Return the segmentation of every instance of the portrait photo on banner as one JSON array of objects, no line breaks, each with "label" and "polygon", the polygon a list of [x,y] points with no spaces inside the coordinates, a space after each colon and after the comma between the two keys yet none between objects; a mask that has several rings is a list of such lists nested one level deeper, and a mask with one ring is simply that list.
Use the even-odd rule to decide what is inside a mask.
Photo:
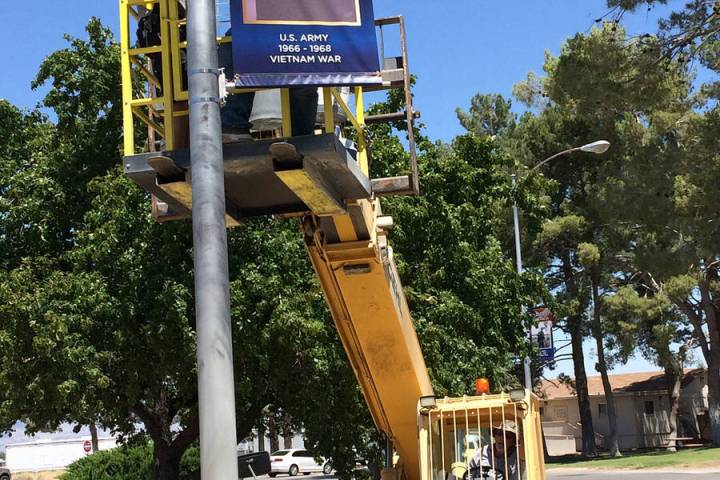
[{"label": "portrait photo on banner", "polygon": [[243,19],[245,24],[307,25],[328,25],[357,26],[361,25],[360,0],[243,0]]}]

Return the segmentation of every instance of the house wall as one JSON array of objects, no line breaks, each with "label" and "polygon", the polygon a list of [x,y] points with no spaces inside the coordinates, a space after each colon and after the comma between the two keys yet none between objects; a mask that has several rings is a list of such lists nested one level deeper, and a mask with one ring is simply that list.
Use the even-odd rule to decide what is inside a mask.
[{"label": "house wall", "polygon": [[[667,441],[669,430],[669,402],[665,396],[654,393],[646,394],[616,394],[615,399],[618,422],[618,442],[621,450],[626,450],[661,446]],[[542,421],[547,422],[554,435],[561,434],[557,422],[566,422],[562,433],[575,437],[576,451],[582,450],[582,433],[577,398],[569,398],[546,400],[543,405]],[[609,433],[609,425],[608,416],[599,412],[599,404],[606,404],[604,396],[591,396],[590,401],[594,429],[596,433],[596,443],[601,447],[605,448],[605,439]],[[645,413],[645,401],[653,401],[654,413],[649,415]]]},{"label": "house wall", "polygon": [[[632,397],[617,395],[615,397],[616,417],[617,415],[618,443],[620,449],[630,449],[638,447],[638,436],[640,433],[636,419],[636,407]],[[599,444],[603,447],[607,447],[605,440],[610,432],[608,414],[600,412],[600,404],[606,404],[604,397],[591,397],[591,405],[594,429],[600,438]]]},{"label": "house wall", "polygon": [[[635,405],[635,413],[636,421],[639,426],[637,445],[638,448],[650,448],[659,447],[665,445],[669,437],[670,430],[669,419],[669,399],[667,395],[659,392],[655,394],[639,395],[634,397]],[[655,412],[652,414],[645,413],[645,402],[653,402]]]},{"label": "house wall", "polygon": [[[270,453],[270,440],[267,434],[264,438],[263,448],[260,450],[260,444],[257,432],[254,431],[252,436],[241,441],[238,446],[238,452],[243,454],[248,453],[258,452],[262,450]],[[296,449],[305,449],[304,438],[299,432],[292,437],[292,444],[291,448]],[[284,449],[284,437],[278,435],[278,442],[280,450]]]},{"label": "house wall", "polygon": [[[565,398],[548,400],[543,402],[543,411],[541,415],[541,420],[545,426],[546,422],[554,435],[567,436],[572,436],[575,440],[575,451],[582,451],[582,437],[580,427],[580,421],[579,410],[576,398]],[[546,435],[549,450],[557,450],[549,444],[553,442],[553,437]],[[562,448],[567,449],[564,445]],[[563,443],[566,443],[563,438]]]},{"label": "house wall", "polygon": [[[19,472],[53,470],[64,468],[73,462],[91,454],[84,451],[84,442],[89,441],[91,437],[58,441],[48,440],[41,440],[30,443],[11,444],[6,446],[6,465],[13,473]],[[112,438],[99,438],[99,450],[106,450],[116,447],[116,440]]]},{"label": "house wall", "polygon": [[700,373],[695,379],[682,389],[680,397],[680,410],[684,413],[695,413],[695,414],[708,409],[708,397],[707,372]]}]

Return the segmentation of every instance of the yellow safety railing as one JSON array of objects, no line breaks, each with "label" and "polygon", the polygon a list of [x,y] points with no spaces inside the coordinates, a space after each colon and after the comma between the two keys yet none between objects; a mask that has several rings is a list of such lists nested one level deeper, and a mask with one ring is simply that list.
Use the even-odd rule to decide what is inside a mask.
[{"label": "yellow safety railing", "polygon": [[441,399],[433,409],[420,409],[419,424],[421,480],[445,480],[452,474],[457,480],[470,479],[496,478],[493,472],[501,472],[506,480],[545,480],[545,473],[538,399],[533,393],[518,391],[519,396],[504,394]]},{"label": "yellow safety railing", "polygon": [[[162,86],[159,79],[152,72],[151,61],[146,57],[150,54],[161,54],[162,72],[170,72],[172,68],[171,62],[170,45],[164,42],[160,45],[140,48],[132,48],[133,42],[131,35],[131,20],[139,21],[143,15],[139,9],[152,9],[155,4],[159,4],[161,21],[161,38],[170,38],[169,5],[167,0],[120,0],[121,68],[123,108],[124,155],[132,155],[136,153],[135,136],[135,119],[142,121],[153,134],[160,135],[165,141],[165,148],[171,150],[174,145],[173,119],[175,115],[173,97],[172,99],[173,83],[171,75],[163,75]],[[134,80],[138,77],[146,81],[146,88],[137,89]]]},{"label": "yellow safety railing", "polygon": [[[173,150],[178,144],[174,129],[173,118],[188,115],[188,92],[183,80],[184,57],[188,44],[181,36],[181,27],[187,24],[176,0],[120,0],[121,59],[125,156],[137,153],[138,146],[134,144],[136,121],[142,122],[149,130],[151,140],[155,134],[163,138],[165,150]],[[325,107],[324,120],[324,133],[332,133],[335,128],[335,119],[332,106],[334,100],[344,112],[347,119],[357,132],[358,162],[362,171],[369,176],[368,154],[365,133],[364,91],[362,87],[354,88],[355,104],[354,112],[342,98],[337,88],[323,87],[323,98]],[[139,48],[133,47],[135,42],[131,34],[133,22],[139,22],[146,10],[151,10],[155,4],[159,4],[161,27],[161,45]],[[289,89],[281,89],[282,121],[282,137],[292,137]],[[172,72],[162,76],[162,81],[154,75],[149,54],[160,54],[163,72]],[[217,37],[218,44],[232,42],[231,36]],[[233,93],[250,92],[256,89],[231,89]],[[138,78],[145,85],[138,89]],[[155,149],[152,144],[145,149]]]}]

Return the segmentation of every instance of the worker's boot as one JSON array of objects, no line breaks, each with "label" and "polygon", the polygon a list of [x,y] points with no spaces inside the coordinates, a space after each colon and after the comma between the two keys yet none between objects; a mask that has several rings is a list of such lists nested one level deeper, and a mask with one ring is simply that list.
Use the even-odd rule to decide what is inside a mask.
[{"label": "worker's boot", "polygon": [[223,144],[239,143],[246,142],[250,142],[255,141],[251,134],[247,133],[222,133],[222,140]]}]

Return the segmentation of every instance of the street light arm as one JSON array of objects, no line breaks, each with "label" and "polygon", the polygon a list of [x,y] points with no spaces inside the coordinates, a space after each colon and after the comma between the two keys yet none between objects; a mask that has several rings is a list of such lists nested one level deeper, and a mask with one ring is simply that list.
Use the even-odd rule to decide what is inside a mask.
[{"label": "street light arm", "polygon": [[[525,177],[537,170],[547,163],[556,158],[576,151],[581,151],[599,154],[605,153],[611,144],[603,139],[595,142],[578,147],[568,149],[557,153],[547,158],[533,167],[526,173]],[[519,275],[523,275],[519,221],[519,210],[516,199],[513,199],[513,217],[516,257],[516,267]],[[531,359],[527,355],[524,359],[524,381],[526,390],[531,391],[533,387],[531,367]],[[518,176],[514,174],[511,176],[513,191],[517,186]],[[523,306],[523,314],[526,312]]]},{"label": "street light arm", "polygon": [[556,158],[576,151],[580,151],[583,147],[575,147],[557,153],[547,158],[533,167],[528,171],[526,175],[528,175],[533,172],[537,170],[547,163]]}]

